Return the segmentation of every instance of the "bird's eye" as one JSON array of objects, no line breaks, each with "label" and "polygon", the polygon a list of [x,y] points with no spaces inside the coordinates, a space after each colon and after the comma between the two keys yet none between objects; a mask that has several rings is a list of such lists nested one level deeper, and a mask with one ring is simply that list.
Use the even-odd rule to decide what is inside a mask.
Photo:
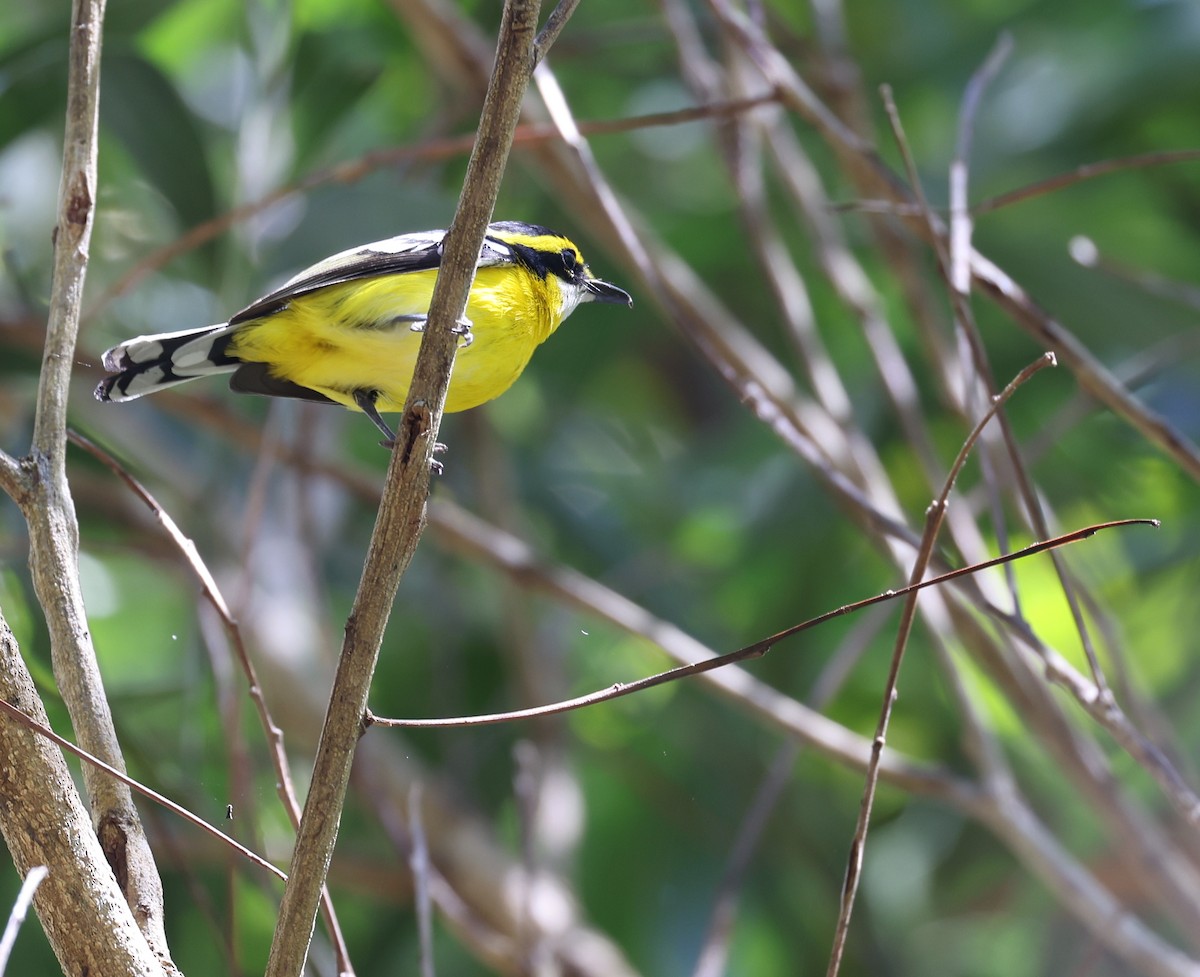
[{"label": "bird's eye", "polygon": [[569,274],[573,272],[577,263],[577,254],[571,249],[567,248],[560,252],[564,268]]}]

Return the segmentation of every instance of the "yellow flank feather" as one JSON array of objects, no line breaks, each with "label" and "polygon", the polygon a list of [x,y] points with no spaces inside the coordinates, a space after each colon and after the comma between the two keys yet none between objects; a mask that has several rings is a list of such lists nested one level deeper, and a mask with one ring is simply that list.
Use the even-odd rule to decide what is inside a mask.
[{"label": "yellow flank feather", "polygon": [[[422,336],[401,316],[425,314],[429,307],[436,271],[422,271],[333,285],[295,300],[284,310],[240,326],[228,350],[241,361],[269,363],[271,374],[316,391],[354,410],[360,409],[347,389],[350,377],[354,387],[379,391],[376,407],[382,414],[403,409]],[[457,354],[445,408],[448,412],[470,409],[496,397],[508,389],[525,368],[537,346],[556,330],[562,319],[553,312],[562,305],[556,282],[540,282],[524,269],[484,268],[477,275],[466,310],[474,341]]]},{"label": "yellow flank feather", "polygon": [[[194,330],[137,337],[106,351],[102,361],[110,373],[95,390],[102,401],[126,401],[206,375],[229,372],[236,391],[337,403],[367,415],[392,443],[393,435],[380,414],[404,409],[441,258],[442,230],[403,235],[340,253],[317,263],[224,323]],[[574,243],[543,227],[514,221],[489,224],[465,313],[470,329],[458,351],[446,402],[446,411],[464,411],[499,396],[521,375],[535,350],[581,302],[632,303],[627,292],[592,275]]]}]

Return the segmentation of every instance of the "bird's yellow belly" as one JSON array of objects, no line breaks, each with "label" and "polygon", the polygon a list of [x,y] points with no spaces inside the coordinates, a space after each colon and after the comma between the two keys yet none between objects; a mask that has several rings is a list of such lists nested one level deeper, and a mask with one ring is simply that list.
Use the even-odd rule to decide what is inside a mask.
[{"label": "bird's yellow belly", "polygon": [[[380,412],[400,412],[408,392],[421,339],[405,316],[422,316],[428,311],[436,270],[338,284],[298,297],[279,313],[247,323],[236,331],[229,352],[244,361],[265,362],[273,375],[318,392],[355,410],[354,391],[378,391],[376,406]],[[537,346],[557,327],[532,275],[510,268],[482,268],[471,291],[466,314],[471,323],[473,342],[458,351],[446,402],[446,411],[464,411],[501,395],[521,374]]]}]

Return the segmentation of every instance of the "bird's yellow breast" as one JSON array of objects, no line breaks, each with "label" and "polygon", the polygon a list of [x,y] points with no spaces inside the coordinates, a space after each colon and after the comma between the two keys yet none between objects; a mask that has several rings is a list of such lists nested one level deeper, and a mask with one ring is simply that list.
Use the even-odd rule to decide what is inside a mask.
[{"label": "bird's yellow breast", "polygon": [[[421,338],[410,317],[427,314],[437,271],[433,270],[349,281],[296,297],[282,310],[238,327],[228,351],[243,361],[267,363],[272,375],[318,392],[354,410],[353,391],[378,390],[377,409],[382,412],[400,411],[407,396]],[[519,266],[480,268],[470,293],[466,313],[474,341],[458,351],[445,406],[446,411],[464,411],[501,395],[523,371],[536,349],[561,323],[562,298],[553,274],[541,279]]]}]

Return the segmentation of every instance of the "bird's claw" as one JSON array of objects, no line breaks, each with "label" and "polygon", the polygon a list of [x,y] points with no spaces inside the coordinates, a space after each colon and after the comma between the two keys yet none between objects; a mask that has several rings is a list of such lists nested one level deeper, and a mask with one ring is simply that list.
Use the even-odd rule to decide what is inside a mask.
[{"label": "bird's claw", "polygon": [[[474,341],[474,336],[472,332],[472,322],[464,316],[460,318],[452,329],[453,333],[461,338],[460,348],[464,349],[472,345]],[[428,320],[426,316],[399,316],[398,321],[408,321],[410,330],[415,333],[423,333]]]},{"label": "bird's claw", "polygon": [[[431,474],[436,475],[443,475],[445,468],[444,464],[435,458],[431,458],[430,465]],[[432,447],[431,455],[444,454],[447,450],[447,444],[440,442],[435,442]]]},{"label": "bird's claw", "polygon": [[452,330],[455,334],[461,337],[460,349],[465,349],[472,345],[474,341],[474,336],[472,332],[472,322],[465,315],[457,321],[455,326]]}]

